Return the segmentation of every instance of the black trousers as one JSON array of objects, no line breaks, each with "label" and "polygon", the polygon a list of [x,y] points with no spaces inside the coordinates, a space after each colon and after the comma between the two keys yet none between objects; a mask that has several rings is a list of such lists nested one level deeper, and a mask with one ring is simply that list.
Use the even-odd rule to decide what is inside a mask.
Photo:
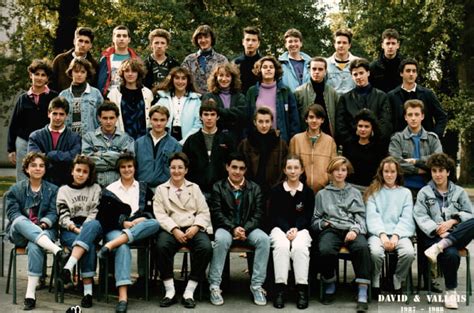
[{"label": "black trousers", "polygon": [[335,281],[335,268],[338,261],[338,254],[341,247],[345,245],[350,252],[351,259],[356,277],[356,283],[370,283],[371,261],[367,240],[364,235],[357,235],[356,239],[350,242],[344,243],[344,239],[348,231],[340,230],[332,228],[329,228],[322,231],[319,236],[319,253],[321,273],[324,281],[329,282]]},{"label": "black trousers", "polygon": [[[200,231],[185,245],[191,250],[191,269],[189,279],[196,281],[200,281],[204,278],[206,270],[212,256],[212,246],[208,234]],[[174,236],[166,231],[162,230],[158,234],[156,249],[157,263],[160,274],[162,280],[173,278],[173,271],[174,257],[176,253],[183,245],[176,240]]]}]

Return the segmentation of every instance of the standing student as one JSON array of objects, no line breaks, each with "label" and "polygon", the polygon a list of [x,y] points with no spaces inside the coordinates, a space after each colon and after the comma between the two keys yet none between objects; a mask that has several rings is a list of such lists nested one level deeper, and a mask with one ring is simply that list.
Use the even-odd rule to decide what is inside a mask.
[{"label": "standing student", "polygon": [[358,57],[351,54],[349,50],[351,48],[352,40],[352,32],[347,29],[338,29],[334,34],[334,45],[335,51],[333,55],[327,59],[328,66],[327,73],[327,84],[335,89],[339,96],[349,91],[355,87],[355,84],[351,76],[351,72],[349,68],[351,62],[358,58]]},{"label": "standing student", "polygon": [[169,165],[169,157],[175,153],[181,151],[182,147],[175,138],[170,135],[166,128],[170,114],[166,107],[158,105],[153,105],[149,112],[149,115],[151,128],[147,134],[137,139],[135,143],[135,147],[137,166],[137,179],[146,183],[154,192],[157,186],[165,182],[170,178]]},{"label": "standing student", "polygon": [[295,96],[300,117],[300,126],[306,125],[304,115],[308,107],[314,104],[318,104],[322,106],[326,112],[328,117],[325,122],[321,127],[324,132],[334,138],[335,136],[335,122],[336,106],[339,100],[337,93],[325,80],[327,71],[327,61],[321,57],[313,57],[309,64],[310,80],[297,88],[295,92]]},{"label": "standing student", "polygon": [[285,181],[279,184],[272,189],[269,199],[269,206],[272,211],[272,223],[273,227],[270,234],[271,245],[273,249],[273,256],[276,290],[276,294],[273,301],[274,308],[283,308],[285,304],[285,300],[287,291],[288,273],[291,269],[290,262],[293,261],[294,276],[297,289],[297,296],[296,300],[298,309],[304,309],[308,307],[308,281],[311,243],[312,239],[309,230],[314,209],[314,194],[310,188],[304,183],[299,180],[304,170],[303,162],[300,157],[296,155],[290,155],[286,158],[286,162],[283,171],[286,177]]},{"label": "standing student", "polygon": [[199,50],[195,53],[190,54],[186,56],[181,66],[189,70],[192,76],[194,85],[199,93],[203,94],[207,92],[207,81],[211,72],[216,65],[223,63],[228,62],[227,58],[223,55],[216,52],[213,47],[216,45],[216,35],[213,30],[209,25],[200,25],[193,34],[192,38],[192,42]]},{"label": "standing student", "polygon": [[64,284],[71,282],[71,274],[78,261],[82,259],[80,273],[83,281],[84,291],[84,295],[81,301],[81,307],[88,308],[92,307],[92,299],[93,279],[95,275],[96,263],[96,244],[100,239],[102,235],[102,228],[96,218],[101,191],[101,187],[95,183],[95,163],[88,157],[83,155],[79,155],[74,159],[71,173],[73,180],[71,184],[60,187],[58,191],[56,206],[57,206],[59,217],[60,238],[62,245],[71,251],[71,255],[64,267],[61,269],[60,274]]},{"label": "standing student", "polygon": [[303,46],[303,37],[300,31],[294,28],[291,28],[285,32],[284,36],[286,52],[280,55],[278,59],[282,66],[283,72],[282,81],[284,85],[288,86],[293,93],[299,86],[310,81],[310,77],[308,69],[311,58],[309,55],[301,51],[301,47]]},{"label": "standing student", "polygon": [[31,81],[31,85],[28,91],[20,94],[14,107],[11,117],[8,132],[7,148],[9,161],[16,166],[16,182],[27,178],[23,172],[22,167],[22,161],[27,152],[27,147],[29,135],[34,131],[43,127],[49,123],[48,112],[48,106],[51,100],[57,96],[57,92],[49,89],[48,84],[50,78],[52,74],[51,66],[47,60],[34,59],[28,67],[28,74]]},{"label": "standing student", "polygon": [[150,46],[152,51],[144,61],[146,69],[146,75],[143,82],[144,86],[152,90],[158,86],[167,76],[172,68],[179,66],[179,63],[171,56],[167,53],[171,40],[171,34],[166,30],[158,28],[151,31],[148,37]]},{"label": "standing student", "polygon": [[50,120],[49,124],[42,128],[37,130],[30,134],[28,141],[28,152],[41,152],[45,154],[48,159],[48,164],[45,179],[54,184],[60,186],[71,182],[72,178],[70,174],[70,170],[74,157],[81,152],[81,139],[79,135],[75,133],[68,127],[65,124],[69,110],[69,104],[65,98],[58,96],[49,102],[48,111],[48,116]]},{"label": "standing student", "polygon": [[322,131],[321,127],[327,119],[326,111],[318,104],[313,104],[306,109],[305,117],[305,121],[308,126],[306,131],[295,135],[291,140],[289,147],[290,153],[298,155],[302,160],[304,166],[306,177],[306,184],[316,193],[327,185],[329,178],[326,170],[329,163],[337,154],[335,141],[332,137]]},{"label": "standing student", "polygon": [[346,246],[350,253],[355,275],[355,282],[358,286],[357,309],[359,313],[368,311],[368,288],[370,288],[370,272],[371,268],[370,255],[366,238],[366,209],[360,192],[355,188],[346,182],[347,175],[353,172],[350,161],[344,157],[338,156],[332,160],[328,166],[327,171],[331,178],[331,183],[316,195],[314,215],[312,221],[312,229],[318,233],[318,243],[324,292],[323,299],[323,305],[333,304],[336,287],[335,265],[338,261],[337,256],[341,247]]},{"label": "standing student", "polygon": [[356,125],[356,138],[351,140],[344,146],[343,155],[350,160],[354,170],[354,174],[349,176],[347,180],[351,183],[362,188],[369,186],[374,178],[381,160],[388,154],[387,145],[381,142],[380,137],[380,128],[376,117],[369,109],[363,109],[358,112],[354,118],[354,121]]},{"label": "standing student", "polygon": [[364,193],[364,200],[366,203],[366,220],[369,236],[368,242],[372,260],[372,285],[375,298],[380,293],[380,278],[382,271],[382,266],[387,252],[394,252],[397,256],[396,268],[393,277],[393,287],[396,293],[401,293],[401,284],[405,281],[415,256],[415,251],[410,237],[415,234],[415,223],[413,217],[413,202],[411,193],[407,188],[403,187],[403,177],[399,163],[392,157],[388,157],[382,160],[373,181]]},{"label": "standing student", "polygon": [[243,134],[243,129],[242,127],[245,123],[246,112],[247,108],[245,96],[240,92],[241,84],[237,67],[233,64],[229,63],[225,63],[216,66],[209,77],[208,82],[208,87],[209,93],[204,95],[202,101],[210,99],[217,103],[219,110],[219,114],[218,127],[223,131],[229,134],[235,142],[239,142],[242,138]]},{"label": "standing student", "polygon": [[141,60],[137,59],[129,59],[122,62],[118,71],[118,75],[121,79],[120,86],[111,90],[108,95],[108,99],[115,103],[119,109],[119,117],[117,123],[117,128],[126,133],[135,140],[140,137],[146,134],[147,129],[149,126],[149,119],[148,115],[153,99],[153,93],[147,87],[143,86],[143,80],[145,76],[145,69]]},{"label": "standing student", "polygon": [[53,74],[51,87],[55,90],[61,91],[67,89],[71,84],[72,80],[70,76],[66,73],[73,59],[84,59],[90,62],[92,67],[94,70],[94,75],[88,77],[90,84],[95,87],[97,82],[95,74],[97,73],[98,68],[98,64],[96,60],[92,55],[91,50],[95,36],[93,30],[88,27],[79,27],[74,32],[73,47],[69,51],[59,54],[54,58],[52,66]]},{"label": "standing student", "polygon": [[102,52],[99,64],[97,88],[101,91],[102,95],[105,96],[110,92],[112,88],[119,88],[121,80],[117,73],[122,62],[128,59],[132,58],[134,59],[139,57],[133,49],[129,47],[131,40],[131,35],[129,30],[125,25],[120,25],[113,28],[112,39],[113,45]]},{"label": "standing student", "polygon": [[119,178],[119,174],[116,170],[116,163],[122,153],[127,152],[134,153],[134,142],[132,138],[125,133],[119,130],[116,126],[119,116],[119,108],[112,102],[106,99],[103,104],[97,109],[97,115],[101,125],[95,130],[86,134],[82,140],[82,152],[91,158],[95,162],[97,169],[98,183],[104,188]]},{"label": "standing student", "polygon": [[201,103],[200,95],[196,91],[192,79],[191,73],[185,67],[177,67],[172,70],[165,80],[160,86],[161,90],[158,91],[159,99],[157,104],[166,107],[169,111],[170,117],[166,126],[169,130],[171,135],[182,145],[190,135],[198,131],[201,127],[201,122],[199,116],[199,110]]},{"label": "standing student", "polygon": [[95,130],[98,126],[98,122],[96,116],[96,110],[103,102],[103,98],[99,90],[91,86],[88,82],[89,79],[95,75],[94,69],[88,60],[75,58],[71,62],[66,72],[68,76],[72,78],[71,85],[66,89],[61,91],[59,95],[65,98],[68,102],[70,106],[70,112],[66,124],[71,128],[73,132],[78,133],[82,138],[87,132]]},{"label": "standing student", "polygon": [[255,63],[254,70],[254,74],[257,75],[259,81],[247,91],[247,104],[249,109],[248,118],[254,115],[257,108],[263,106],[270,108],[275,121],[274,125],[281,138],[288,143],[292,136],[300,131],[299,116],[294,95],[288,87],[281,82],[281,78],[283,73],[281,65],[274,56],[265,56]]},{"label": "standing student", "polygon": [[444,306],[449,309],[458,309],[457,280],[457,274],[460,264],[460,257],[458,249],[466,247],[474,237],[474,209],[468,195],[464,189],[454,183],[456,167],[454,161],[445,154],[437,153],[429,157],[427,164],[431,172],[431,181],[419,191],[414,210],[414,216],[417,224],[421,231],[418,236],[419,243],[425,256],[433,263],[438,263],[443,274],[446,288]]},{"label": "standing student", "polygon": [[374,87],[387,93],[394,89],[402,83],[402,80],[399,74],[399,68],[402,58],[398,51],[400,47],[400,37],[397,30],[389,28],[383,31],[381,46],[382,50],[378,58],[370,63],[370,70],[371,74],[369,78],[370,82]]},{"label": "standing student", "polygon": [[239,67],[240,73],[240,79],[242,83],[242,93],[246,94],[249,88],[257,83],[258,79],[256,75],[253,72],[254,65],[261,57],[258,49],[260,45],[261,41],[261,34],[260,29],[254,26],[248,26],[243,29],[243,34],[242,45],[244,49],[243,53],[232,61]]},{"label": "standing student", "polygon": [[63,266],[67,256],[60,247],[55,244],[57,230],[55,227],[57,220],[56,202],[57,188],[56,186],[43,180],[46,170],[47,157],[42,153],[32,152],[27,154],[23,161],[23,170],[28,178],[17,183],[10,188],[6,200],[6,215],[8,219],[8,224],[6,230],[7,237],[15,246],[22,247],[27,247],[28,263],[28,276],[26,292],[24,303],[24,310],[31,310],[35,308],[36,302],[36,287],[43,272],[44,251],[48,251],[54,253],[59,261],[60,266]]}]

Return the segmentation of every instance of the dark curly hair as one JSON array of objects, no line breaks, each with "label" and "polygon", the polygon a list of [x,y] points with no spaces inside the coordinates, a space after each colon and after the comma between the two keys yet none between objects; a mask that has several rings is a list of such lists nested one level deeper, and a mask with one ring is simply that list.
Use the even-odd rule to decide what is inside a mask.
[{"label": "dark curly hair", "polygon": [[269,61],[273,63],[275,68],[275,78],[274,76],[275,81],[276,81],[280,80],[283,74],[283,70],[281,65],[280,62],[273,56],[269,55],[263,57],[256,62],[252,71],[258,78],[259,81],[262,82],[262,77],[261,70],[262,66],[265,61]]}]

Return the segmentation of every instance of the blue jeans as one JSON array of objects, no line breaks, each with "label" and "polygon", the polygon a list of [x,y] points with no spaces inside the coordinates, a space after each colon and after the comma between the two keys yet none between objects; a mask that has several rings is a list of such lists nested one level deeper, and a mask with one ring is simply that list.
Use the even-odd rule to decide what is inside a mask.
[{"label": "blue jeans", "polygon": [[23,158],[26,156],[28,143],[27,141],[19,137],[17,137],[15,142],[16,154],[16,181],[18,182],[22,180],[27,179],[27,177],[24,173],[22,168]]},{"label": "blue jeans", "polygon": [[113,251],[115,255],[115,272],[116,286],[129,285],[131,284],[130,272],[131,270],[131,254],[129,244],[135,241],[142,240],[156,233],[159,229],[159,224],[157,220],[152,219],[148,219],[128,229],[118,230],[113,230],[105,234],[105,243],[119,237],[123,233],[127,234],[129,240],[128,244],[123,244]]},{"label": "blue jeans", "polygon": [[11,226],[9,236],[11,241],[15,246],[24,247],[26,246],[28,258],[28,275],[41,277],[43,272],[44,252],[42,248],[36,244],[37,240],[42,236],[45,235],[54,242],[56,238],[56,230],[52,229],[42,230],[40,227],[33,223],[25,216],[20,216],[14,220]]},{"label": "blue jeans", "polygon": [[210,264],[209,277],[210,288],[218,288],[222,281],[222,274],[228,252],[233,242],[241,244],[248,245],[255,247],[255,253],[253,271],[251,279],[251,287],[257,287],[262,286],[266,278],[267,266],[270,249],[270,240],[268,235],[259,229],[255,229],[247,235],[247,240],[243,242],[241,241],[234,241],[231,233],[219,227],[216,232],[213,244],[213,256]]},{"label": "blue jeans", "polygon": [[[96,243],[102,234],[102,228],[100,224],[96,219],[83,224],[79,234],[63,229],[61,231],[61,243],[69,249],[72,250],[74,246],[79,246],[86,250],[86,252],[81,259],[81,276],[84,278],[91,278],[95,276],[96,264]],[[81,227],[81,225],[77,223],[76,227]]]}]

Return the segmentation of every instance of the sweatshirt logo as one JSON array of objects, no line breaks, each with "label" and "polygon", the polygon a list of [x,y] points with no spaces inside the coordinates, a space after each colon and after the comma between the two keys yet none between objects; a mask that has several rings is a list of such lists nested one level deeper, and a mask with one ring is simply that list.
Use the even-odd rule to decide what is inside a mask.
[{"label": "sweatshirt logo", "polygon": [[297,204],[296,207],[296,211],[299,212],[303,211],[304,210],[304,206],[303,202],[301,202]]}]

